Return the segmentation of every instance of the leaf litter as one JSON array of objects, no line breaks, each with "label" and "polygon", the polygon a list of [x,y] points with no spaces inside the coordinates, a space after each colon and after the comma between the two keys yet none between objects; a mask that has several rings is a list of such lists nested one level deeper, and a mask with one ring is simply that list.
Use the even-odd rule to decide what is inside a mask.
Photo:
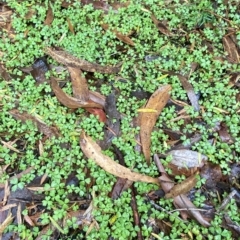
[{"label": "leaf litter", "polygon": [[[161,177],[158,179],[137,173],[117,163],[112,159],[102,153],[102,150],[115,148],[112,139],[121,136],[121,120],[123,116],[117,111],[115,93],[106,97],[97,92],[89,91],[86,77],[82,71],[110,74],[119,74],[121,70],[121,64],[114,66],[103,66],[96,63],[91,63],[73,56],[65,50],[57,50],[51,47],[45,47],[45,53],[61,64],[65,65],[64,69],[68,69],[71,79],[73,97],[66,94],[59,85],[57,80],[51,76],[50,83],[53,91],[59,102],[71,109],[83,108],[87,111],[98,116],[100,121],[105,123],[104,139],[99,145],[82,131],[80,142],[81,148],[86,157],[93,160],[107,172],[116,176],[118,180],[112,191],[111,198],[118,199],[124,191],[131,188],[132,194],[132,199],[131,203],[133,211],[135,225],[141,229],[141,222],[139,221],[138,210],[134,204],[134,198],[137,193],[132,188],[133,181],[141,181],[161,185],[161,189],[155,190],[148,195],[154,200],[164,198],[164,190],[166,199],[173,198],[176,211],[180,212],[183,219],[192,218],[199,222],[202,226],[209,227],[209,220],[204,218],[204,209],[198,209],[192,204],[191,194],[197,183],[197,175],[206,180],[204,187],[209,191],[215,189],[219,195],[223,194],[222,187],[230,185],[239,188],[237,181],[239,175],[239,165],[231,164],[231,172],[228,177],[224,176],[218,164],[209,164],[207,156],[196,151],[189,150],[196,143],[201,140],[202,136],[188,135],[189,144],[182,144],[180,139],[182,132],[176,133],[171,145],[169,140],[167,144],[171,149],[164,155],[173,159],[166,166],[173,172],[167,175],[163,166],[160,167]],[[140,124],[140,139],[143,153],[149,165],[152,153],[150,150],[151,144],[150,138],[158,117],[165,106],[169,104],[171,85],[164,85],[150,96],[148,91],[139,90],[141,99],[149,97],[148,104],[138,109]],[[21,223],[23,220],[20,212],[25,209],[29,210],[28,206],[19,202],[23,200],[30,204],[30,199],[38,205],[37,200],[42,201],[41,196],[33,196],[33,192],[38,190],[45,191],[41,185],[48,181],[48,175],[44,174],[41,178],[40,186],[28,186],[21,191],[16,191],[16,203],[10,203],[12,196],[6,180],[5,192],[2,210],[0,214],[1,224],[0,234],[13,221]],[[53,125],[49,126],[38,117],[25,112],[20,112],[16,107],[9,112],[15,119],[20,120],[23,124],[27,121],[32,121],[40,133],[49,138],[62,136],[58,129]],[[195,111],[201,111],[198,96],[189,80],[191,74],[199,66],[193,62],[191,66],[191,71],[188,77],[181,73],[173,73],[163,70],[166,74],[158,78],[159,81],[168,76],[174,75],[178,77],[182,86],[186,92],[189,100]],[[236,38],[236,34],[233,30],[222,38],[222,43],[227,56],[215,58],[223,62],[226,58],[230,63],[239,63],[239,48]],[[83,210],[68,212],[69,216],[78,215],[78,226],[86,224],[89,228],[87,235],[94,228],[98,229],[98,225],[92,215],[93,205],[86,201],[89,210],[85,214]],[[36,59],[32,67],[31,73],[38,84],[49,83],[44,74],[50,69],[45,57]],[[122,4],[116,2],[112,4],[100,1],[81,1],[82,5],[92,3],[93,9],[102,9],[106,15],[112,8],[117,13],[119,7],[127,7],[129,2]],[[131,38],[135,39],[139,29],[124,35],[105,24],[101,26],[107,31],[112,31],[122,43],[134,48],[135,42]],[[173,39],[176,35],[168,26],[168,21],[158,19],[151,13],[151,19],[161,34]],[[235,140],[231,135],[227,124],[221,123],[220,129],[212,131],[217,133],[223,143],[231,144]],[[6,17],[6,21],[0,20],[0,24],[12,40],[15,36],[11,28],[10,21],[12,12],[7,7],[0,15]],[[42,229],[38,238],[52,228],[56,237],[63,230],[64,222],[54,220],[51,216],[51,223]],[[41,220],[39,211],[35,214],[24,215],[24,220],[31,226],[37,226]],[[167,225],[169,230],[162,230],[170,233],[171,223],[149,218],[147,222],[152,222],[155,230],[164,229]],[[239,225],[232,221],[230,216],[225,213],[223,226],[239,233]],[[222,202],[219,211],[226,208],[233,198],[236,198],[238,191],[234,189]],[[50,4],[43,24],[51,26],[55,16]],[[239,72],[229,73],[231,86],[239,87]],[[9,178],[9,180],[18,179],[34,170],[33,166]],[[14,142],[1,140],[1,143],[11,151],[21,153],[18,149],[12,146]],[[182,111],[179,117],[171,120],[176,121],[183,119],[186,125],[192,118]],[[184,175],[188,178],[175,186],[173,179],[177,175]],[[29,21],[37,13],[30,7],[24,18]],[[74,23],[67,17],[66,22],[71,33],[75,34]],[[45,141],[41,140],[37,143],[40,155],[44,155],[44,147]],[[189,104],[171,98],[171,103],[182,107]],[[203,41],[210,53],[213,54],[214,50],[213,44]],[[7,75],[3,66],[1,73],[6,81],[10,81],[12,76]],[[162,58],[154,54],[145,60],[151,62]],[[229,114],[229,111],[215,107],[214,109],[223,114]],[[10,165],[5,165],[1,174],[12,169]],[[67,8],[73,4],[63,1],[62,7]],[[209,141],[215,144],[216,138],[209,134]],[[200,193],[205,196],[212,197],[200,189]],[[171,133],[165,129],[165,133],[170,138]],[[144,239],[138,230],[138,239]],[[192,52],[195,48],[195,42],[190,47]],[[204,120],[198,119],[198,124],[202,124]],[[11,209],[14,214],[6,214]],[[150,202],[157,210],[157,205]],[[112,225],[116,221],[113,216]],[[159,211],[166,210],[159,207]],[[145,12],[151,12],[145,8]],[[49,191],[55,189],[49,187]],[[31,190],[31,194],[25,192]],[[155,233],[151,235],[158,237]]]}]

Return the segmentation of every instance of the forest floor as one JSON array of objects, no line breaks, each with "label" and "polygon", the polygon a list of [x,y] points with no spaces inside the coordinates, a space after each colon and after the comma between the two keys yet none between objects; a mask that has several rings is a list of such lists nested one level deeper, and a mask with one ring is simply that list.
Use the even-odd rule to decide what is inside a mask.
[{"label": "forest floor", "polygon": [[11,239],[159,239],[167,240],[180,239],[239,239],[240,231],[240,103],[240,26],[240,5],[238,1],[211,0],[189,1],[178,0],[112,1],[71,0],[67,1],[27,1],[7,0],[0,2],[0,147],[0,238],[4,240]]}]

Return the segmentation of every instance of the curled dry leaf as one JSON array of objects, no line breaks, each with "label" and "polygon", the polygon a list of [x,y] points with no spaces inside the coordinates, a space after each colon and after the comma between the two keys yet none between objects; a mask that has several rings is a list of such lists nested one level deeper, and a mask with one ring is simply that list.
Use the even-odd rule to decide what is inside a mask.
[{"label": "curled dry leaf", "polygon": [[57,61],[58,62],[65,65],[69,67],[77,67],[85,71],[92,72],[106,73],[109,74],[114,73],[118,73],[120,70],[120,66],[103,66],[95,63],[91,63],[85,60],[77,58],[78,57],[73,56],[67,52],[65,51],[59,51],[52,49],[54,48],[46,47],[44,50],[46,54],[47,54]]},{"label": "curled dry leaf", "polygon": [[193,188],[194,188],[197,182],[197,179],[196,174],[193,175],[184,180],[180,183],[171,188],[171,189],[165,196],[165,198],[173,198],[181,194],[184,194],[188,192]]},{"label": "curled dry leaf", "polygon": [[143,112],[139,113],[140,125],[140,135],[142,147],[143,152],[145,157],[148,164],[150,163],[150,144],[151,133],[157,119],[170,97],[170,93],[171,87],[170,85],[164,85],[154,92],[148,101],[145,107],[145,109],[151,109],[152,111],[156,110],[156,112]]},{"label": "curled dry leaf", "polygon": [[191,84],[187,79],[187,78],[179,74],[178,73],[178,77],[183,87],[187,93],[187,94],[192,106],[194,107],[195,111],[199,111],[200,109],[199,102],[198,104],[198,99]]},{"label": "curled dry leaf", "polygon": [[[206,221],[198,210],[195,206],[184,194],[180,194],[179,196],[173,197],[174,200],[174,204],[176,208],[185,209],[187,210],[184,214],[190,216],[194,217],[202,226],[208,227],[210,226],[209,222]],[[164,168],[157,155],[156,153],[154,156],[154,160],[158,168],[162,175],[159,178],[159,180],[161,184],[161,186],[165,193],[167,193],[174,187],[174,183],[172,181],[168,176]],[[183,214],[183,213],[182,211],[179,213]]]},{"label": "curled dry leaf", "polygon": [[82,72],[79,68],[73,67],[67,67],[71,77],[72,86],[73,92],[73,96],[78,99],[84,102],[88,101],[89,99],[89,91],[87,81],[85,77],[84,77]]},{"label": "curled dry leaf", "polygon": [[82,131],[80,138],[80,145],[83,152],[89,159],[91,159],[98,165],[102,168],[109,173],[115,175],[113,176],[124,178],[133,181],[138,181],[157,184],[159,185],[159,182],[157,178],[153,178],[139,173],[133,172],[129,169],[119,164],[106,155],[102,154],[101,149],[97,143],[96,143],[89,137],[83,132]]},{"label": "curled dry leaf", "polygon": [[84,108],[103,108],[103,106],[97,103],[88,101],[89,102],[85,102],[75,98],[71,97],[64,92],[58,85],[58,82],[53,78],[51,78],[51,85],[52,89],[56,96],[59,101],[60,102],[65,106],[69,108],[73,108],[74,109],[83,107]]}]

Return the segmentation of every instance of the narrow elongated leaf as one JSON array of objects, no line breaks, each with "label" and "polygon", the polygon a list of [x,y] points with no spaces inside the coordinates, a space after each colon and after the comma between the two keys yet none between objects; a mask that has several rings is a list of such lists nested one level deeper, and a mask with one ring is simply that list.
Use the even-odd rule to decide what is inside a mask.
[{"label": "narrow elongated leaf", "polygon": [[58,62],[65,65],[69,67],[78,67],[83,70],[85,71],[92,72],[107,73],[109,74],[114,73],[118,73],[120,70],[120,66],[103,66],[95,63],[91,63],[85,60],[77,58],[78,57],[73,56],[67,52],[65,51],[58,51],[51,48],[48,47],[44,49],[45,53],[52,57],[54,59]]},{"label": "narrow elongated leaf", "polygon": [[109,157],[105,155],[101,152],[101,149],[98,144],[93,141],[90,137],[86,136],[84,132],[82,132],[80,138],[80,145],[83,152],[89,159],[91,159],[98,165],[102,168],[109,173],[115,175],[113,176],[124,178],[133,181],[138,181],[150,183],[154,183],[159,185],[159,182],[157,178],[153,178],[139,173],[133,172],[129,169],[125,167],[124,167],[113,160]]},{"label": "narrow elongated leaf", "polygon": [[97,103],[91,102],[85,102],[78,99],[72,97],[68,95],[58,86],[58,82],[53,78],[51,78],[51,85],[52,89],[56,96],[59,101],[60,102],[65,106],[69,108],[74,108],[72,109],[78,108],[82,108],[80,107],[87,108],[103,108],[103,106]]},{"label": "narrow elongated leaf", "polygon": [[164,85],[154,92],[147,103],[145,107],[145,109],[149,109],[157,111],[155,112],[142,112],[139,114],[140,124],[140,135],[142,147],[143,152],[145,157],[148,164],[150,163],[150,148],[151,142],[150,144],[151,133],[157,119],[170,97],[170,93],[171,87],[170,85]]},{"label": "narrow elongated leaf", "polygon": [[223,45],[225,50],[228,54],[229,58],[228,56],[228,61],[231,63],[239,63],[240,61],[239,51],[238,50],[236,45],[231,37],[232,36],[227,36],[223,37]]},{"label": "narrow elongated leaf", "polygon": [[[111,31],[114,32],[117,38],[121,41],[129,45],[134,46],[134,42],[131,40],[129,36],[125,35],[118,31],[114,29],[114,30]],[[104,30],[108,30],[109,28],[108,24],[101,24],[101,25]]]},{"label": "narrow elongated leaf", "polygon": [[180,183],[176,185],[172,188],[171,189],[165,196],[165,198],[173,198],[181,194],[184,194],[188,192],[193,188],[194,188],[197,182],[196,174],[189,177]]},{"label": "narrow elongated leaf", "polygon": [[79,68],[73,67],[68,67],[68,70],[70,74],[71,78],[73,92],[73,96],[78,99],[84,102],[88,101],[89,99],[89,91],[87,81],[85,77],[84,77],[82,72]]},{"label": "narrow elongated leaf", "polygon": [[195,111],[199,111],[200,109],[199,102],[198,104],[198,99],[191,84],[187,79],[187,78],[179,74],[178,77],[183,87],[187,93],[187,94],[192,106],[194,107]]},{"label": "narrow elongated leaf", "polygon": [[28,120],[32,121],[37,127],[39,131],[48,137],[54,137],[52,136],[59,137],[60,135],[60,134],[57,128],[52,126],[49,126],[38,118],[29,114],[26,112],[20,113],[17,109],[13,109],[8,112],[15,118],[15,119],[20,120],[23,122],[27,121]]}]

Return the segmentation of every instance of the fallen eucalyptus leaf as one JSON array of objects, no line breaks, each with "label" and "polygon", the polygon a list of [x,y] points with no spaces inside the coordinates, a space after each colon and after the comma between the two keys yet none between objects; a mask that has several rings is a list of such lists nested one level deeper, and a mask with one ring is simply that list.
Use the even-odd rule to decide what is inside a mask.
[{"label": "fallen eucalyptus leaf", "polygon": [[77,58],[78,57],[73,56],[67,52],[65,51],[59,51],[55,50],[52,48],[46,47],[44,50],[44,52],[50,56],[58,62],[65,65],[69,67],[77,67],[85,71],[92,72],[107,73],[109,74],[114,73],[118,73],[120,70],[120,66],[103,66],[95,63],[91,63],[85,60]]},{"label": "fallen eucalyptus leaf", "polygon": [[171,189],[165,196],[165,198],[173,198],[181,194],[184,194],[188,192],[193,188],[194,188],[197,182],[196,174],[193,175],[184,180],[180,183],[171,188]]},{"label": "fallen eucalyptus leaf", "polygon": [[89,91],[87,81],[85,77],[84,77],[82,72],[79,68],[73,67],[68,67],[68,70],[70,74],[71,78],[73,94],[74,97],[84,102],[88,101],[89,99]]},{"label": "fallen eucalyptus leaf", "polygon": [[143,152],[145,157],[148,164],[150,164],[150,149],[151,141],[150,143],[151,133],[153,128],[159,115],[166,104],[170,97],[170,95],[171,85],[164,85],[155,91],[150,98],[144,108],[149,109],[156,110],[156,112],[143,112],[139,113],[140,125],[140,135],[142,147]]},{"label": "fallen eucalyptus leaf", "polygon": [[187,93],[187,94],[192,106],[194,107],[195,111],[199,111],[200,109],[199,102],[198,104],[198,99],[194,91],[193,87],[186,77],[182,76],[183,75],[178,74],[178,77],[183,87]]},{"label": "fallen eucalyptus leaf", "polygon": [[51,85],[52,89],[60,103],[61,103],[65,106],[69,108],[74,108],[72,109],[79,108],[103,108],[103,106],[97,103],[88,101],[89,102],[85,102],[75,98],[71,97],[64,92],[58,85],[58,82],[53,78],[51,78]]},{"label": "fallen eucalyptus leaf", "polygon": [[105,155],[101,152],[101,149],[97,143],[95,142],[83,132],[82,132],[80,136],[80,145],[83,152],[89,159],[91,159],[98,165],[102,168],[109,173],[115,175],[113,176],[124,178],[133,181],[139,181],[143,182],[152,183],[159,185],[159,182],[157,178],[153,178],[139,173],[133,172],[129,169],[125,167],[124,167],[113,160],[109,157]]}]

